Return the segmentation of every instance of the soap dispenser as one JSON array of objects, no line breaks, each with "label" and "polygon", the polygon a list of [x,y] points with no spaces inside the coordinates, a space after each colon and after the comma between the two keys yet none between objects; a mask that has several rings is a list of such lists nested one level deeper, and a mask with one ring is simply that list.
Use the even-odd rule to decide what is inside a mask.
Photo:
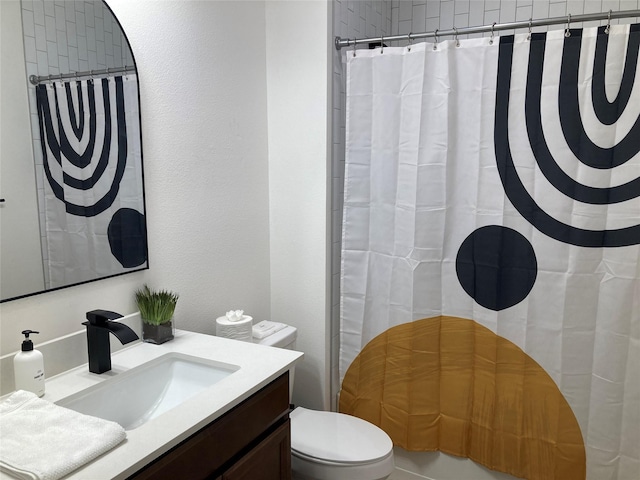
[{"label": "soap dispenser", "polygon": [[39,351],[34,349],[32,340],[28,339],[30,334],[36,334],[40,332],[30,330],[26,330],[21,333],[25,335],[25,339],[22,343],[21,350],[14,358],[14,367],[15,389],[29,391],[34,393],[41,397],[45,392],[45,381],[43,355]]}]

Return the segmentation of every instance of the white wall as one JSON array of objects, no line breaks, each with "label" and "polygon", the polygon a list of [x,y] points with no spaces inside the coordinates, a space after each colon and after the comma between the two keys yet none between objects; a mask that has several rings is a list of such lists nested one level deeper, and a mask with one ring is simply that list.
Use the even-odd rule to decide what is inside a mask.
[{"label": "white wall", "polygon": [[0,197],[5,198],[5,202],[0,204],[0,298],[9,298],[44,289],[44,283],[37,204],[33,154],[31,146],[24,50],[21,25],[20,4],[19,0],[3,0],[0,4],[0,55],[2,67],[0,71],[0,103],[2,107],[0,115]]},{"label": "white wall", "polygon": [[329,35],[330,2],[325,0],[305,1],[270,1],[266,2],[267,36],[267,79],[268,89],[271,273],[271,319],[296,326],[298,330],[297,349],[305,353],[304,361],[297,365],[293,399],[294,403],[317,409],[329,408],[329,374],[330,368],[328,252],[329,234],[327,202],[328,189],[329,103],[330,54],[331,42]]},{"label": "white wall", "polygon": [[177,326],[200,332],[214,333],[216,317],[231,309],[242,309],[257,319],[268,318],[270,309],[268,191],[265,34],[264,2],[204,1],[146,1],[110,0],[109,4],[120,21],[129,39],[137,64],[140,82],[144,163],[149,235],[150,275],[154,283],[179,291]]},{"label": "white wall", "polygon": [[126,42],[106,5],[100,0],[66,0],[59,2],[48,0],[22,1],[22,21],[25,39],[25,52],[27,59],[27,70],[29,75],[52,75],[133,65],[130,51]]},{"label": "white wall", "polygon": [[[482,25],[490,25],[494,22],[501,23],[558,17],[563,17],[568,14],[575,15],[590,13],[638,9],[639,0],[414,0],[392,0],[392,35],[448,29]],[[584,23],[572,22],[573,28],[603,25],[607,22],[594,21]],[[564,24],[545,27],[535,27],[532,31],[543,31],[566,28]],[[634,23],[637,19],[628,19],[612,20],[611,24],[626,23]],[[502,35],[513,34],[513,31],[503,31]],[[474,34],[473,37],[487,36],[490,34]],[[461,34],[460,39],[468,36]],[[397,44],[404,45],[405,41]]]}]

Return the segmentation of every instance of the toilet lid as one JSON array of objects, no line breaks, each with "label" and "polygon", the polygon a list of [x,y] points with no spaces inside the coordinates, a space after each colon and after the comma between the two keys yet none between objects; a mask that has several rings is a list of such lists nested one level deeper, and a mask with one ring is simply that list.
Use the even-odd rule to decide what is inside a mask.
[{"label": "toilet lid", "polygon": [[306,456],[326,461],[344,463],[366,463],[376,461],[389,455],[393,446],[392,441],[386,433],[376,426],[359,418],[344,414],[306,409],[298,406],[291,414],[291,443],[292,449]]}]

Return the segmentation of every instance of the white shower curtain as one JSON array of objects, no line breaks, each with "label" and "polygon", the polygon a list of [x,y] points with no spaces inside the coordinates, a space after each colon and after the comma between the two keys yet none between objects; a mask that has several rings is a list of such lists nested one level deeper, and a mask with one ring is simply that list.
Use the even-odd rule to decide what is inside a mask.
[{"label": "white shower curtain", "polygon": [[107,78],[37,85],[37,93],[44,171],[43,218],[46,276],[49,289],[121,273],[146,266],[147,257],[137,80],[135,74]]},{"label": "white shower curtain", "polygon": [[547,372],[574,413],[584,442],[587,478],[629,480],[640,473],[640,194],[640,77],[638,57],[639,26],[619,25],[608,36],[602,28],[573,29],[567,38],[562,30],[542,34],[505,36],[492,42],[489,38],[421,44],[400,48],[347,51],[347,117],[345,198],[342,245],[340,374],[342,379],[369,342],[399,325],[444,315],[473,321],[517,346]]}]

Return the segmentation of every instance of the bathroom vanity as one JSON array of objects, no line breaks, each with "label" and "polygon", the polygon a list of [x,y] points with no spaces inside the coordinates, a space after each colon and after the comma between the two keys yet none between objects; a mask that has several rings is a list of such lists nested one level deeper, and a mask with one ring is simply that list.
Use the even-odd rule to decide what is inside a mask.
[{"label": "bathroom vanity", "polygon": [[[65,479],[145,479],[208,478],[216,480],[278,480],[290,478],[289,375],[289,371],[304,355],[299,352],[178,330],[173,341],[160,345],[137,343],[112,354],[112,370],[99,375],[90,373],[86,364],[48,379],[44,399],[81,412],[82,407],[73,403],[100,404],[94,414],[106,418],[123,410],[131,417],[141,401],[141,389],[137,394],[131,384],[146,382],[145,378],[160,376],[167,359],[179,361],[189,359],[228,370],[220,380],[178,400],[161,411],[124,425],[128,437],[120,445],[70,474]],[[196,370],[173,375],[179,379],[191,377],[197,381],[202,375]],[[183,392],[187,384],[169,388]],[[0,473],[0,480],[14,478]]]},{"label": "bathroom vanity", "polygon": [[285,373],[224,415],[215,420],[179,445],[129,478],[137,480],[174,480],[178,478],[200,479],[213,478],[223,480],[258,479],[271,480],[290,480],[291,474],[289,400],[289,374]]}]

